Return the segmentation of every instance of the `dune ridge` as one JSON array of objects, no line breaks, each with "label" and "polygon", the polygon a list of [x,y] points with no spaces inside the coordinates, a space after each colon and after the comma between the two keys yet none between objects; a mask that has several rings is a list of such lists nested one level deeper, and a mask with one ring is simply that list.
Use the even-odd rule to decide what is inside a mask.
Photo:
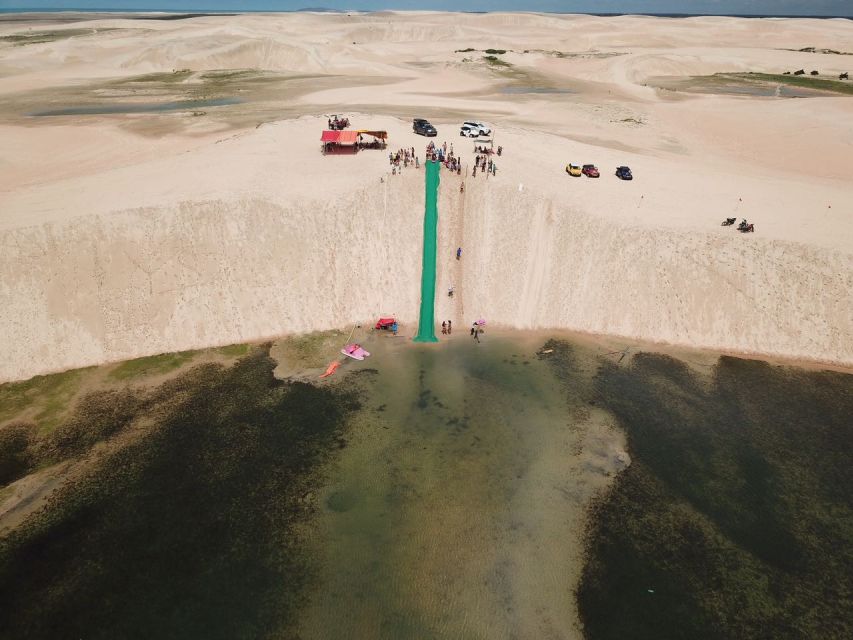
[{"label": "dune ridge", "polygon": [[[0,284],[0,325],[6,347],[0,379],[12,380],[52,371],[164,352],[265,339],[285,334],[341,327],[393,312],[414,333],[419,302],[422,174],[413,170],[393,183],[360,190],[336,201],[286,206],[265,200],[182,202],[173,207],[137,209],[2,232],[0,272],[17,275]],[[739,236],[701,235],[618,226],[545,198],[483,183],[468,186],[461,230],[459,194],[451,177],[441,185],[439,255],[451,256],[457,243],[465,248],[463,270],[450,259],[439,263],[437,318],[454,317],[458,324],[483,315],[493,324],[525,329],[560,328],[675,344],[815,360],[843,365],[852,363],[850,306],[852,256],[782,240],[744,244]],[[452,285],[457,293],[451,300],[442,293]],[[371,211],[373,215],[354,217],[352,211]]]},{"label": "dune ridge", "polygon": [[[681,345],[853,366],[853,157],[852,100],[835,97],[788,99],[684,92],[654,87],[654,79],[743,71],[773,72],[818,66],[825,77],[845,71],[851,57],[798,51],[806,45],[847,51],[853,28],[849,21],[620,17],[382,12],[373,14],[207,16],[177,21],[102,19],[58,25],[19,22],[0,25],[0,38],[45,29],[44,42],[25,44],[0,39],[0,168],[0,381],[108,361],[369,322],[378,314],[395,313],[413,335],[418,312],[424,172],[410,167],[393,176],[386,151],[364,151],[356,156],[322,156],[318,141],[328,113],[347,113],[357,128],[388,130],[390,150],[413,147],[422,161],[425,139],[411,133],[411,117],[428,116],[463,158],[464,176],[441,174],[437,318],[463,326],[478,316],[505,327],[569,329]],[[238,104],[165,113],[37,118],[26,113],[63,106],[192,100],[201,97],[240,97]],[[471,176],[475,142],[458,137],[458,123],[472,116],[491,122],[503,151],[495,176]],[[603,174],[599,180],[566,176],[567,162],[596,162]],[[719,227],[723,217],[745,217],[756,224],[755,235]],[[636,178],[631,184],[614,179],[614,168],[631,165]],[[504,50],[497,65],[484,57],[488,48]]]}]

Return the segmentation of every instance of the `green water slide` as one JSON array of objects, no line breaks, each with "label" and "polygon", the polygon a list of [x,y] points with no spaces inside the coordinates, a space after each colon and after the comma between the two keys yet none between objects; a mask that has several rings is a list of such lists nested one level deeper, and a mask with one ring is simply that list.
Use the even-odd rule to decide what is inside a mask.
[{"label": "green water slide", "polygon": [[413,341],[418,342],[437,342],[434,326],[434,314],[436,279],[437,241],[437,227],[438,217],[437,204],[440,163],[427,161],[425,165],[426,178],[423,253],[421,303],[418,332]]}]

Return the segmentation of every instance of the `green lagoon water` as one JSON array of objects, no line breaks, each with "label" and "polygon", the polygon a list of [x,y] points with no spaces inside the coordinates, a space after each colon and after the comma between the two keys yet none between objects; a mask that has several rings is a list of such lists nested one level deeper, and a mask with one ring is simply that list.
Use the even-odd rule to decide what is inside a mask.
[{"label": "green lagoon water", "polygon": [[[32,384],[0,387],[1,504],[15,481],[68,460],[88,459],[46,506],[0,537],[0,636],[115,638],[681,638],[843,638],[851,628],[853,557],[850,457],[853,452],[853,376],[807,371],[730,358],[697,367],[656,353],[609,358],[602,347],[528,336],[486,334],[480,345],[463,336],[429,346],[377,334],[361,340],[373,355],[363,363],[348,361],[332,379],[321,384],[275,380],[268,347],[228,351],[226,364],[190,364],[176,377],[145,385],[146,367],[119,366],[143,378],[104,376],[112,386],[82,395],[70,413],[51,412],[51,430],[40,429],[38,411],[26,412],[27,401],[50,390],[51,376]],[[64,399],[91,373],[62,377]],[[299,352],[310,357],[315,342],[302,341]]]},{"label": "green lagoon water", "polygon": [[551,361],[535,356],[542,341],[485,337],[480,345],[466,338],[438,346],[414,346],[385,341],[372,362],[371,403],[356,421],[351,442],[330,470],[329,482],[316,496],[321,510],[310,531],[321,573],[299,627],[303,638],[494,638],[527,637],[535,630],[561,638],[576,627],[572,590],[579,575],[583,506],[621,465],[622,436],[586,404],[589,379],[570,389],[554,373]]}]

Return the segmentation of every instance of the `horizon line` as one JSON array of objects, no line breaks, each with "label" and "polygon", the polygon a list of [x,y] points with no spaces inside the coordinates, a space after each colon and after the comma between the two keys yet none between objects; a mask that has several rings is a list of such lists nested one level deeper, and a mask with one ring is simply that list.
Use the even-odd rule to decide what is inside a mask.
[{"label": "horizon line", "polygon": [[105,8],[45,7],[41,8],[25,7],[0,8],[0,13],[8,14],[17,13],[99,13],[122,14],[165,14],[198,17],[221,15],[228,16],[252,13],[332,13],[341,14],[356,13],[365,14],[391,12],[398,13],[446,13],[479,14],[504,13],[555,15],[585,15],[602,17],[640,16],[673,18],[704,17],[763,18],[801,19],[844,19],[853,20],[853,15],[813,14],[758,14],[712,13],[636,12],[546,11],[506,10],[484,11],[464,11],[397,9],[337,9],[321,7],[309,7],[294,9],[239,9],[235,10],[215,9],[182,10],[174,9]]}]

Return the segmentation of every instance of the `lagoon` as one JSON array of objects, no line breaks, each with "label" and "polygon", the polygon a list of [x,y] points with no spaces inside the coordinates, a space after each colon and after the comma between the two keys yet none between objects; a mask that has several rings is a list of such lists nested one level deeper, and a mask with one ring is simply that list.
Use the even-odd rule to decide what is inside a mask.
[{"label": "lagoon", "polygon": [[[566,336],[488,332],[479,345],[463,334],[434,345],[413,344],[406,338],[368,332],[355,335],[374,355],[364,362],[347,361],[330,381],[317,385],[316,376],[347,336],[342,333],[294,338],[277,343],[152,358],[62,375],[63,395],[50,397],[51,412],[40,410],[38,397],[53,387],[49,376],[36,383],[0,386],[2,501],[28,480],[66,465],[64,487],[0,538],[0,622],[11,638],[58,633],[105,637],[495,638],[500,637],[604,638],[665,636],[686,624],[680,612],[690,611],[689,627],[704,637],[734,637],[774,621],[777,637],[800,637],[785,629],[831,633],[850,623],[850,609],[821,594],[850,587],[844,561],[851,548],[849,470],[853,376],[698,353],[665,354]],[[811,607],[822,615],[803,620],[798,612]]]}]

